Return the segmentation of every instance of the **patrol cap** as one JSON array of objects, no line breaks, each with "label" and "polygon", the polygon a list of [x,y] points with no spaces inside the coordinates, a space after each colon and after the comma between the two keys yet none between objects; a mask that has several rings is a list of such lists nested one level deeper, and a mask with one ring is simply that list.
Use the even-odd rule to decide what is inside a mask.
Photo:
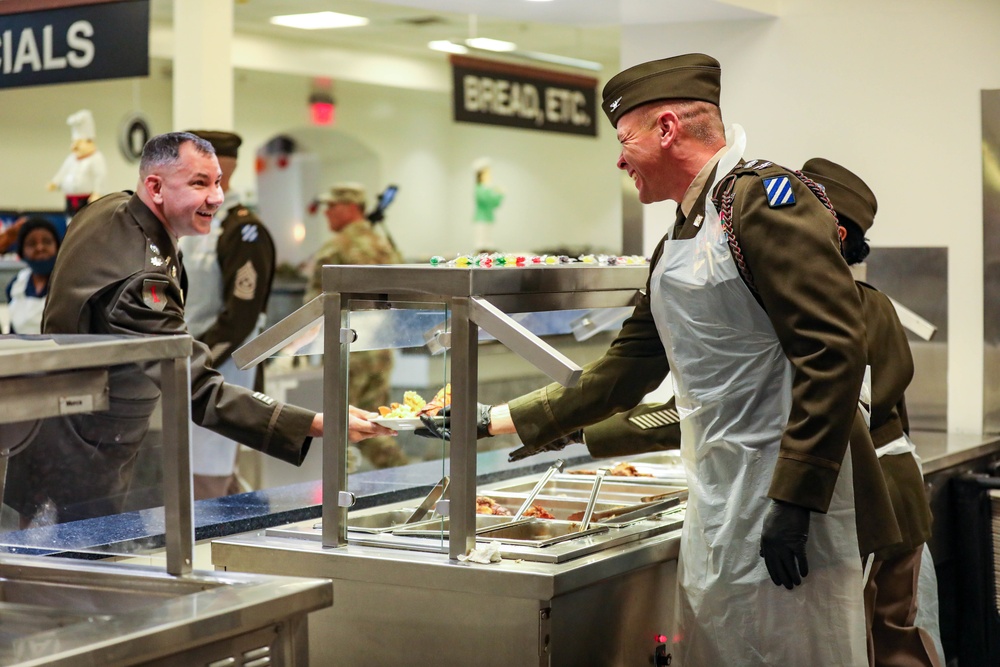
[{"label": "patrol cap", "polygon": [[602,94],[602,107],[612,124],[616,126],[620,117],[635,107],[652,101],[670,99],[681,99],[700,100],[719,105],[721,86],[721,69],[717,60],[704,54],[695,53],[677,56],[643,63],[624,70],[610,79],[604,87]]},{"label": "patrol cap", "polygon": [[858,225],[864,234],[872,227],[877,209],[877,201],[873,192],[862,179],[852,172],[840,165],[823,158],[812,158],[805,163],[801,170],[804,175],[823,186],[828,197],[838,215],[845,217]]},{"label": "patrol cap", "polygon": [[241,137],[235,133],[223,131],[192,130],[189,132],[211,143],[218,157],[238,158],[238,149],[242,142]]},{"label": "patrol cap", "polygon": [[331,188],[329,193],[323,194],[318,197],[318,201],[322,203],[352,203],[364,207],[366,203],[366,194],[363,186],[358,183],[349,183],[346,182],[334,184]]}]

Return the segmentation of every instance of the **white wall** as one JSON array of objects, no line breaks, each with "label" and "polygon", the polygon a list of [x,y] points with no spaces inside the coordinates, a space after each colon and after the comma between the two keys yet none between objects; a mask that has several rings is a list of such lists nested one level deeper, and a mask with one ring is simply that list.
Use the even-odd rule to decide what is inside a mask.
[{"label": "white wall", "polygon": [[[828,157],[857,172],[871,185],[879,200],[878,223],[869,235],[875,246],[948,246],[949,274],[948,430],[978,433],[982,424],[983,350],[982,317],[983,282],[980,90],[1000,88],[1000,4],[994,0],[960,0],[944,3],[927,0],[785,0],[781,18],[766,21],[657,25],[655,16],[645,25],[622,28],[622,65],[694,51],[711,54],[722,63],[722,105],[724,120],[742,124],[748,132],[748,157],[766,158],[793,168],[814,156]],[[651,225],[662,230],[674,217],[663,206]]]},{"label": "white wall", "polygon": [[[389,181],[400,184],[400,192],[387,217],[388,226],[409,257],[452,256],[472,250],[473,160],[484,155],[492,158],[494,183],[505,190],[506,199],[499,210],[494,240],[507,250],[527,250],[567,243],[577,246],[587,244],[619,251],[621,215],[614,165],[618,145],[609,125],[601,124],[599,139],[452,123],[450,94],[431,90],[417,90],[338,81],[333,86],[338,105],[335,129],[368,144],[380,158],[383,182],[366,184],[373,192]],[[0,208],[62,208],[61,196],[43,189],[69,151],[70,136],[65,117],[82,107],[93,110],[98,132],[97,143],[109,162],[108,191],[135,188],[137,169],[118,154],[116,133],[120,122],[134,108],[133,97],[137,90],[140,109],[149,116],[154,134],[174,129],[171,121],[173,100],[167,63],[155,60],[148,79],[0,90]],[[253,150],[275,134],[307,125],[308,77],[242,70],[235,77],[235,128],[246,140],[232,187],[242,191],[254,190]]]}]

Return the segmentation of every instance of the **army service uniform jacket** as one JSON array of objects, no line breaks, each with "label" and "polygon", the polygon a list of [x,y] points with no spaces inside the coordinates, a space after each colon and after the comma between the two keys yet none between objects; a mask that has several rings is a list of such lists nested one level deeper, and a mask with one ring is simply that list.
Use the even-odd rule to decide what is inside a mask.
[{"label": "army service uniform jacket", "polygon": [[[873,287],[860,281],[857,284],[865,317],[867,346],[871,371],[871,433],[874,446],[880,448],[909,432],[904,393],[912,379],[914,368],[908,340],[891,300]],[[914,457],[909,455],[886,455],[878,458],[888,488],[902,540],[899,544],[876,553],[876,558],[885,560],[916,549],[931,537],[932,517],[920,469]]]},{"label": "army service uniform jacket", "polygon": [[[184,276],[173,242],[165,227],[136,195],[116,192],[92,203],[75,218],[63,242],[52,279],[41,330],[46,334],[103,334],[166,335],[187,333],[183,310]],[[110,498],[128,489],[130,469],[159,395],[159,363],[118,365],[109,371],[109,411],[46,420],[39,436],[25,452],[11,460],[12,467],[22,467],[19,512],[29,514],[47,495],[59,508],[103,496]],[[224,382],[221,375],[209,366],[209,348],[195,340],[190,364],[192,417],[196,423],[279,459],[298,465],[302,463],[312,439],[307,436],[315,413]],[[82,512],[77,516],[95,516],[119,509],[120,497],[107,507]]]},{"label": "army service uniform jacket", "polygon": [[[196,337],[208,347],[212,355],[212,366],[216,368],[229,359],[234,350],[256,333],[261,314],[266,312],[276,264],[275,246],[269,231],[255,214],[245,206],[238,204],[230,208],[221,223],[221,230],[216,247],[216,256],[222,279],[221,308],[209,324],[210,315],[205,313],[205,330],[196,332]],[[191,313],[189,308],[187,315],[190,323]]]},{"label": "army service uniform jacket", "polygon": [[[768,496],[819,512],[826,512],[845,452],[851,443],[856,503],[867,511],[857,513],[859,542],[863,554],[899,542],[899,532],[868,431],[856,408],[865,361],[863,324],[858,294],[849,270],[840,253],[833,217],[799,178],[775,164],[754,162],[763,169],[741,163],[731,173],[735,178],[732,229],[750,273],[741,273],[767,314],[793,370],[792,404]],[[567,388],[554,384],[510,402],[510,412],[519,436],[526,445],[542,444],[636,406],[646,394],[660,384],[670,368],[650,310],[648,281],[646,291],[604,357],[588,365],[576,388]],[[686,218],[679,207],[672,238],[689,239],[697,235],[711,187],[705,186]],[[772,207],[763,180],[788,177],[795,203]],[[651,261],[651,272],[661,257],[662,240]]]}]

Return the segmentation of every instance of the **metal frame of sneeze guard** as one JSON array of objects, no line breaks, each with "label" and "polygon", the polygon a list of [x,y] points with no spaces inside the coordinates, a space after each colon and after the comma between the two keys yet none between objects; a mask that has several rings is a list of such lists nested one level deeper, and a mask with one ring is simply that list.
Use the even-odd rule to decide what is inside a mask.
[{"label": "metal frame of sneeze guard", "polygon": [[[476,441],[476,417],[478,370],[478,331],[480,327],[555,380],[572,387],[579,379],[582,369],[509,317],[506,313],[627,306],[634,303],[637,290],[644,286],[649,273],[646,266],[603,267],[574,264],[554,266],[517,268],[439,267],[424,265],[326,266],[322,269],[325,329],[324,384],[325,431],[340,437],[324,439],[323,512],[323,546],[331,547],[347,545],[347,509],[341,501],[341,491],[346,491],[347,417],[346,383],[350,338],[339,335],[350,302],[354,300],[373,302],[425,302],[446,304],[451,318],[451,364],[452,406],[451,412],[449,558],[456,559],[475,547]],[[341,354],[328,353],[337,348]]]},{"label": "metal frame of sneeze guard", "polygon": [[451,414],[449,556],[455,560],[475,546],[476,428],[479,327],[559,383],[572,387],[579,379],[582,369],[505,313],[510,312],[533,312],[588,308],[608,308],[634,305],[637,290],[646,285],[648,266],[603,267],[581,264],[516,268],[442,267],[415,265],[324,266],[321,273],[324,293],[234,352],[233,357],[241,368],[260,362],[317,323],[321,316],[324,321],[324,398],[322,545],[329,548],[347,546],[347,510],[353,499],[347,491],[348,402],[346,393],[350,347],[354,339],[344,327],[350,301],[389,305],[393,302],[422,302],[445,305],[450,313],[452,409]]},{"label": "metal frame of sneeze guard", "polygon": [[110,366],[139,362],[160,361],[162,385],[164,500],[167,572],[175,577],[192,573],[194,533],[192,515],[193,503],[191,482],[190,433],[191,410],[190,399],[190,356],[192,352],[192,338],[188,335],[152,336],[67,335],[4,337],[0,346],[0,398],[6,407],[0,423],[8,423],[107,408],[107,397],[92,395],[96,370],[106,373],[99,389],[106,392],[107,380],[106,371]]}]

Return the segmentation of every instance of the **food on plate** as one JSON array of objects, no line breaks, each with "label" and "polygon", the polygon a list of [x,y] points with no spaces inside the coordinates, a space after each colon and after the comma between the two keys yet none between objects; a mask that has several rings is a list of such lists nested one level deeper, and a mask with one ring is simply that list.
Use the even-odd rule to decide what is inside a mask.
[{"label": "food on plate", "polygon": [[[636,477],[654,477],[649,473],[642,473],[637,470],[634,465],[627,462],[618,462],[607,471],[606,475],[611,476]],[[590,475],[595,475],[598,471],[592,470],[573,470],[567,471],[571,474]]]},{"label": "food on plate", "polygon": [[436,415],[444,405],[450,403],[451,393],[450,383],[437,393],[431,403],[427,403],[417,391],[408,391],[404,392],[403,404],[394,402],[387,406],[381,406],[377,409],[382,418],[393,419],[412,419],[424,414],[432,416]]},{"label": "food on plate", "polygon": [[420,414],[426,414],[430,416],[435,416],[444,407],[451,404],[451,386],[448,382],[442,389],[438,391],[436,395],[420,409]]},{"label": "food on plate", "polygon": [[476,514],[503,516],[511,516],[512,514],[507,508],[500,505],[493,499],[487,496],[476,496]]}]

